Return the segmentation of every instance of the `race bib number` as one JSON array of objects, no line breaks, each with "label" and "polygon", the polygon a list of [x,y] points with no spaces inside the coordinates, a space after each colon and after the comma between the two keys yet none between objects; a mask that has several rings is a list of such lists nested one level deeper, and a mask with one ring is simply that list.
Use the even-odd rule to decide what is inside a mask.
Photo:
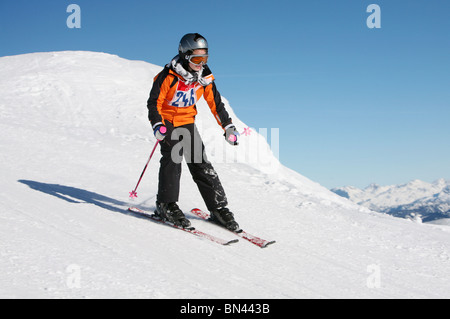
[{"label": "race bib number", "polygon": [[189,107],[195,104],[196,104],[197,101],[195,89],[195,85],[187,85],[181,81],[178,82],[177,90],[170,104],[171,105],[175,107],[186,108],[184,107]]}]

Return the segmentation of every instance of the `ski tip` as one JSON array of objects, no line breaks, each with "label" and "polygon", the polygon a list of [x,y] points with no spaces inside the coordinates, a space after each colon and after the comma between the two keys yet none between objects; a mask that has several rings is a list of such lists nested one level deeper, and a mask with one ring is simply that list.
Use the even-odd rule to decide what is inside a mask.
[{"label": "ski tip", "polygon": [[260,247],[262,248],[267,248],[268,246],[276,243],[276,241],[271,241],[267,243],[264,245]]},{"label": "ski tip", "polygon": [[226,246],[236,243],[240,242],[239,241],[239,239],[233,239],[235,240],[231,240],[224,244]]}]

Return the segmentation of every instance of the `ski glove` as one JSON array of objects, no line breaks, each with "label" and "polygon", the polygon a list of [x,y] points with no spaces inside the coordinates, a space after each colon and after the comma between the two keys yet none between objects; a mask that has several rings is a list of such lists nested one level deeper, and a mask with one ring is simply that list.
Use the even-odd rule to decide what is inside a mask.
[{"label": "ski glove", "polygon": [[238,138],[240,135],[235,126],[234,125],[230,125],[226,127],[224,136],[227,142],[232,145],[238,145]]},{"label": "ski glove", "polygon": [[158,125],[154,130],[154,134],[157,140],[160,141],[164,140],[165,136],[167,132],[167,130],[166,126],[162,125]]}]

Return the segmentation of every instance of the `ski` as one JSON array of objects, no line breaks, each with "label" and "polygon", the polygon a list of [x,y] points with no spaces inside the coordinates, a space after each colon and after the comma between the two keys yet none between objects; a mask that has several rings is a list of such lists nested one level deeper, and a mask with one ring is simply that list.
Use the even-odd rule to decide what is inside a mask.
[{"label": "ski", "polygon": [[[237,231],[230,231],[240,237],[261,248],[265,248],[270,245],[276,243],[276,241],[269,241],[250,234],[241,229]],[[196,208],[191,210],[191,213],[205,220],[210,221],[210,214],[199,209]],[[226,228],[221,225],[218,224],[213,222],[213,223],[226,229]]]},{"label": "ski", "polygon": [[184,228],[171,223],[165,221],[161,219],[152,213],[148,212],[136,207],[128,207],[128,211],[141,215],[154,221],[187,232],[199,237],[207,239],[211,241],[225,246],[238,242],[238,239],[228,241],[209,234],[205,233],[201,231],[197,230],[193,227]]}]

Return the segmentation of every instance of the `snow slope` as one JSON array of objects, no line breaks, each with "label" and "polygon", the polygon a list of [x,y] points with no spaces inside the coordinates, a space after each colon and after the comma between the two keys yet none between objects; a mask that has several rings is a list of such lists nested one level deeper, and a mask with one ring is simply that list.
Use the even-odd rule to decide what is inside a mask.
[{"label": "snow slope", "polygon": [[[146,103],[153,77],[162,67],[138,61],[129,61],[109,54],[88,52],[51,52],[0,58],[0,145],[1,149],[0,184],[0,298],[450,298],[450,233],[447,227],[420,224],[372,212],[340,197],[297,173],[279,164],[262,137],[256,134],[244,138],[237,149],[227,145],[220,130],[204,102],[199,103],[198,123],[204,136],[209,157],[219,174],[229,197],[230,205],[242,227],[252,233],[278,242],[264,250],[242,241],[233,246],[225,247],[127,213],[128,193],[133,189],[155,141],[146,118]],[[150,210],[154,208],[159,154],[153,159],[138,191],[139,197],[133,204]],[[181,208],[186,211],[194,207],[205,208],[186,168],[182,178]],[[233,234],[193,217],[192,224],[199,229],[229,239],[233,239]],[[232,115],[241,131],[247,126]]]}]

